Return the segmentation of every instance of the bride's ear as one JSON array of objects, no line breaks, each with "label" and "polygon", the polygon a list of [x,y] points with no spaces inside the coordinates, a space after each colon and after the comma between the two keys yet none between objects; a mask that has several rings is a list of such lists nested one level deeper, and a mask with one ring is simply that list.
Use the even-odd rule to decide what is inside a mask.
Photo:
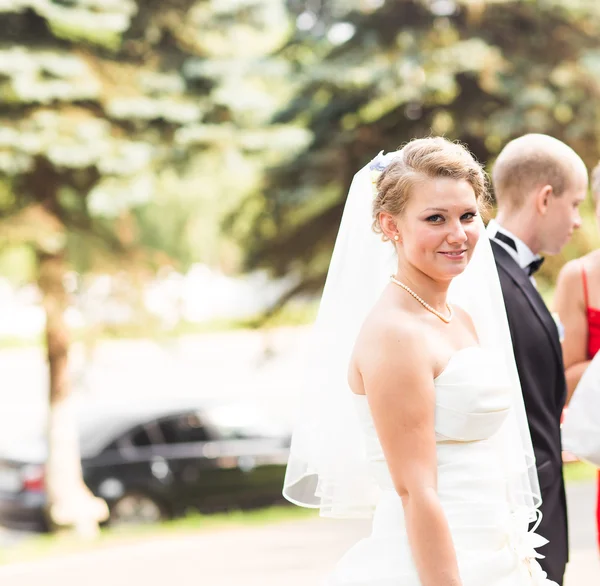
[{"label": "bride's ear", "polygon": [[401,235],[395,218],[390,214],[386,212],[380,212],[379,219],[379,223],[381,227],[381,230],[385,240],[390,240],[397,243],[402,241]]}]

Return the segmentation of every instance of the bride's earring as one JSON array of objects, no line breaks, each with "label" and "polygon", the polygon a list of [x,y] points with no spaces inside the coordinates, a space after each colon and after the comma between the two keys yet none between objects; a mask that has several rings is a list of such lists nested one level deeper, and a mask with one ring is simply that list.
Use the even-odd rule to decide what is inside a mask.
[{"label": "bride's earring", "polygon": [[394,241],[397,242],[399,241],[399,235],[397,234],[395,235],[394,236]]}]

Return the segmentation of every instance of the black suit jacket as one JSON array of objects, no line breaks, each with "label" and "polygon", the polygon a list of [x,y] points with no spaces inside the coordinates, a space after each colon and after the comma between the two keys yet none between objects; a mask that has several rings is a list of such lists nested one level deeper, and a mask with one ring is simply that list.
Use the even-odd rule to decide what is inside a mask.
[{"label": "black suit jacket", "polygon": [[541,509],[543,517],[537,532],[551,542],[537,551],[546,556],[540,563],[551,579],[561,584],[568,555],[568,543],[566,501],[562,471],[562,454],[560,428],[560,420],[566,397],[566,384],[558,328],[543,300],[525,272],[502,246],[492,240],[492,247],[498,269],[524,400],[535,456],[543,503]]}]

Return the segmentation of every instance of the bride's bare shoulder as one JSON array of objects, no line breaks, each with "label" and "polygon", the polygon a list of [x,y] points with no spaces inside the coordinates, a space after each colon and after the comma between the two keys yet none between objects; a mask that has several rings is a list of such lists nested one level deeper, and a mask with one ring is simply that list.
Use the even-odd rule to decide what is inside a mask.
[{"label": "bride's bare shoulder", "polygon": [[381,345],[398,344],[409,346],[423,342],[425,337],[423,332],[422,323],[414,314],[397,307],[377,304],[371,311],[365,320],[358,335],[355,346],[356,351],[370,353],[377,351],[381,352]]},{"label": "bride's bare shoulder", "polygon": [[[429,389],[427,381],[433,381],[433,375],[436,364],[430,341],[423,326],[423,321],[410,312],[405,311],[401,308],[389,306],[382,311],[373,310],[365,321],[356,342],[350,364],[348,380],[353,391],[360,394],[371,394],[383,396],[389,393],[397,396],[398,384],[392,381],[404,380],[408,384],[402,388],[411,389],[411,395],[415,388]],[[429,401],[430,397],[426,393],[422,396]]]}]

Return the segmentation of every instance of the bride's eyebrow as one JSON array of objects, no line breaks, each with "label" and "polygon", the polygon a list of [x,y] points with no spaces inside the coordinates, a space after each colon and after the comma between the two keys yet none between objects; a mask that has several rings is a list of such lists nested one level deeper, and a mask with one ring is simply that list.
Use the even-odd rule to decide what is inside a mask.
[{"label": "bride's eyebrow", "polygon": [[449,210],[447,209],[441,208],[432,207],[424,209],[424,212],[430,211],[443,212],[448,213]]}]

